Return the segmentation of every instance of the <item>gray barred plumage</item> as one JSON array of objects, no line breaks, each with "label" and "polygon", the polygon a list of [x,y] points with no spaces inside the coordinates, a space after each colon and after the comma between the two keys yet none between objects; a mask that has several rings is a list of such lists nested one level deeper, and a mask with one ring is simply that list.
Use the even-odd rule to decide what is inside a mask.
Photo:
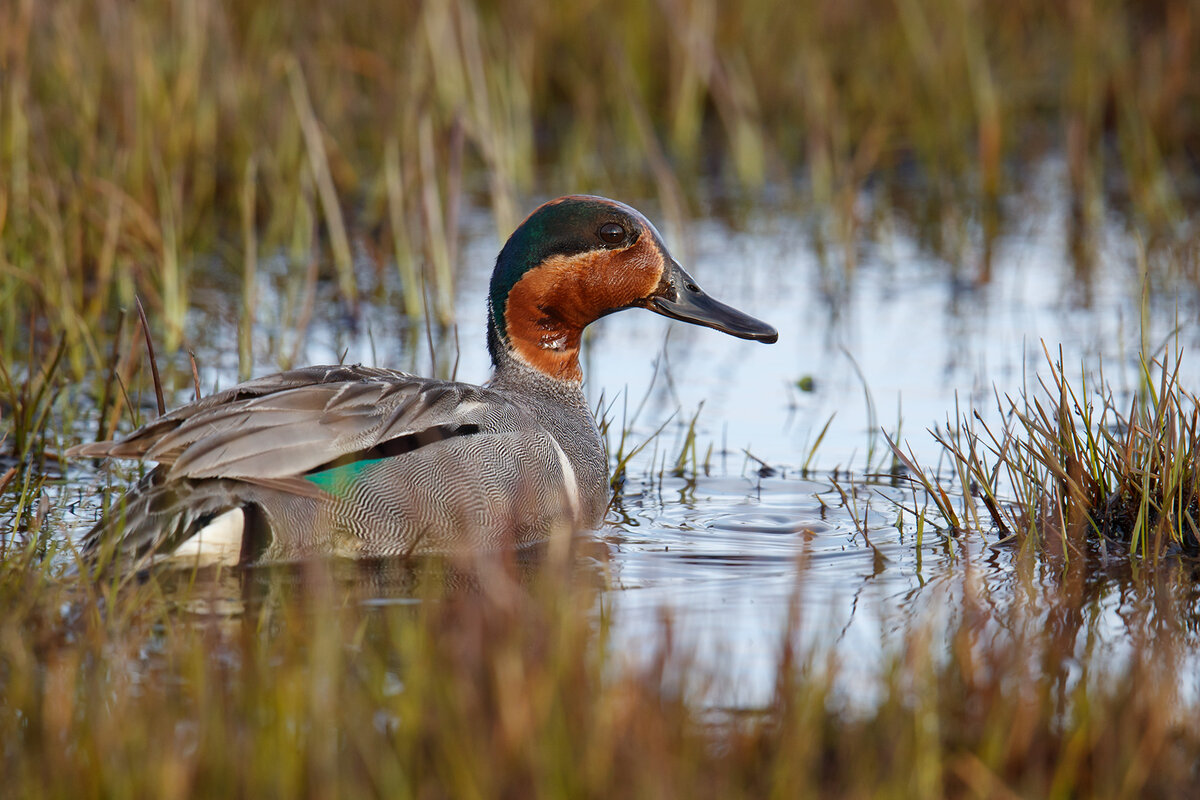
[{"label": "gray barred plumage", "polygon": [[[242,552],[265,560],[290,560],[317,554],[368,556],[433,553],[531,543],[556,530],[568,531],[598,526],[608,501],[606,458],[596,427],[579,386],[563,387],[517,364],[488,387],[423,378],[389,370],[357,366],[307,367],[252,381],[169,413],[121,441],[81,445],[70,452],[74,457],[143,457],[160,463],[127,497],[122,512],[113,513],[84,538],[87,553],[118,535],[130,556],[169,551],[215,516],[231,508],[253,506],[270,531],[260,543],[247,542]],[[349,481],[345,491],[324,491],[311,479],[323,466],[403,436],[447,425],[474,426],[474,433],[447,436],[375,462]]]}]

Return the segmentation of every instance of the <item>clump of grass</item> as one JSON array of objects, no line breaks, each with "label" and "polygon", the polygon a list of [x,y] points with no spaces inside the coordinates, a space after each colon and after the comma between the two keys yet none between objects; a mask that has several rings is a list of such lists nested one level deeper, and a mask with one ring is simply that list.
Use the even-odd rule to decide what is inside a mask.
[{"label": "clump of grass", "polygon": [[[1093,548],[1117,549],[1153,560],[1170,553],[1200,554],[1200,441],[1197,426],[1200,409],[1196,396],[1179,385],[1180,355],[1141,361],[1141,375],[1127,411],[1122,411],[1102,375],[1096,388],[1085,378],[1076,383],[1067,378],[1061,357],[1054,361],[1046,351],[1050,377],[1039,380],[1036,389],[997,403],[1005,424],[995,431],[977,414],[960,416],[959,424],[934,435],[951,457],[964,497],[980,498],[989,520],[1005,536],[1024,546],[1078,557]],[[932,490],[944,515],[961,525],[941,487]],[[905,458],[918,474],[921,469]]]},{"label": "clump of grass", "polygon": [[[636,426],[650,398],[662,366],[662,358],[654,361],[654,370],[645,392],[631,413],[629,407],[629,398],[627,389],[620,394],[622,404],[621,419],[614,436],[616,418],[614,410],[615,402],[607,403],[602,394],[595,410],[598,428],[610,465],[610,487],[614,492],[614,500],[618,498],[628,478],[628,467],[635,458],[652,444],[657,451],[660,436],[677,416],[678,410],[667,417],[658,427],[635,444],[633,440]],[[686,440],[678,455],[677,464],[683,464],[686,460]],[[699,414],[699,408],[688,432],[694,437],[694,426]],[[658,458],[651,458],[649,463],[654,464]]]},{"label": "clump of grass", "polygon": [[31,344],[23,374],[15,375],[0,356],[0,497],[0,556],[1,562],[16,541],[15,533],[24,532],[27,541],[44,548],[53,531],[46,523],[49,507],[43,488],[50,474],[57,473],[57,456],[46,440],[50,435],[52,410],[62,387],[61,367],[67,347],[65,337],[61,337],[50,354],[39,354]]},{"label": "clump of grass", "polygon": [[51,409],[58,392],[59,370],[66,348],[65,338],[60,338],[52,353],[44,362],[31,350],[27,362],[26,375],[17,377],[12,374],[4,361],[0,358],[0,409],[7,406],[7,415],[11,421],[6,431],[6,438],[11,436],[11,454],[17,461],[24,462],[37,448],[37,444],[45,434]]}]

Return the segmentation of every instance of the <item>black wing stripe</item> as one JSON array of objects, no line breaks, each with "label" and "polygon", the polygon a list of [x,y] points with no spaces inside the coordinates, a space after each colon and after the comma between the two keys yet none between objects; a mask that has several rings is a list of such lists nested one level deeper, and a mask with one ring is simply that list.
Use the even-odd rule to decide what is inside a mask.
[{"label": "black wing stripe", "polygon": [[479,432],[480,428],[478,424],[470,423],[445,423],[402,435],[368,448],[344,455],[308,470],[305,474],[310,475],[322,472],[357,461],[372,460],[397,456],[437,442],[460,436],[471,435]]}]

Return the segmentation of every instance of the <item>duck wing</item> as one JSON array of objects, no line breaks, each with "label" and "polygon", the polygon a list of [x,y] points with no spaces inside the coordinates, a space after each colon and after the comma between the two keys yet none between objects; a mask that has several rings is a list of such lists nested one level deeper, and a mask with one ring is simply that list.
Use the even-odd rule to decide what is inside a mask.
[{"label": "duck wing", "polygon": [[118,441],[97,442],[70,448],[68,456],[140,458],[164,464],[167,478],[236,478],[261,483],[291,478],[359,458],[374,458],[404,452],[441,439],[473,433],[497,420],[523,412],[493,390],[468,384],[424,378],[396,371],[352,365],[307,367],[259,378],[176,409]]}]

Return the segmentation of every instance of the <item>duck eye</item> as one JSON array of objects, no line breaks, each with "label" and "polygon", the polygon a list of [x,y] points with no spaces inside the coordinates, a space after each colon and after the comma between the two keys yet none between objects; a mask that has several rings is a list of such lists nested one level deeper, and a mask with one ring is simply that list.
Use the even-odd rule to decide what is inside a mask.
[{"label": "duck eye", "polygon": [[626,236],[626,232],[623,227],[615,223],[610,222],[603,225],[598,229],[597,234],[601,240],[609,244],[617,244],[624,240]]}]

